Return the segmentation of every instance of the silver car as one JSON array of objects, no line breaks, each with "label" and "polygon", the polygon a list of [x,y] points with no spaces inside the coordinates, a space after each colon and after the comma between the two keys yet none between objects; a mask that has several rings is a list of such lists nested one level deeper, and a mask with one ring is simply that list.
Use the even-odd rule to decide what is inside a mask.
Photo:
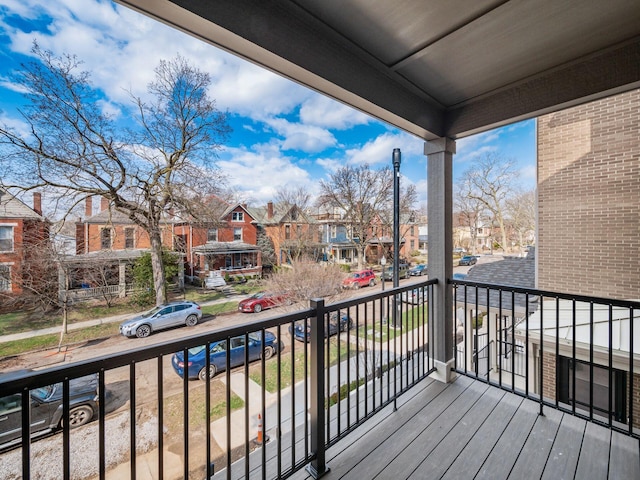
[{"label": "silver car", "polygon": [[194,302],[188,301],[177,301],[158,306],[149,311],[124,322],[120,325],[120,333],[125,336],[143,338],[158,330],[183,325],[194,326],[202,319],[202,311],[200,305]]}]

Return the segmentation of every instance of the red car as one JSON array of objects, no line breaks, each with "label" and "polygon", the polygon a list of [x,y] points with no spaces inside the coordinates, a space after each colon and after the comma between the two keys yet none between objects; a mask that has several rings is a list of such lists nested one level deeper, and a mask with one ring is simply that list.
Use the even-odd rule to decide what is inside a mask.
[{"label": "red car", "polygon": [[350,288],[357,289],[361,287],[370,286],[374,286],[376,283],[376,279],[375,274],[372,269],[359,270],[361,271],[352,272],[347,278],[343,280],[342,288]]},{"label": "red car", "polygon": [[279,293],[259,292],[243,300],[238,305],[238,310],[247,313],[253,312],[257,313],[265,309],[267,309],[280,306],[284,304],[292,304],[288,294],[284,293]]}]

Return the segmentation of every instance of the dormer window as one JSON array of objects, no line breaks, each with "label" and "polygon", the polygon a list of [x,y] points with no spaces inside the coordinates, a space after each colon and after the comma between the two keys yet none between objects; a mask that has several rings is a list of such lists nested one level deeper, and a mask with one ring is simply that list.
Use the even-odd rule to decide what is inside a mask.
[{"label": "dormer window", "polygon": [[235,222],[243,222],[244,220],[244,212],[232,212],[232,221]]}]

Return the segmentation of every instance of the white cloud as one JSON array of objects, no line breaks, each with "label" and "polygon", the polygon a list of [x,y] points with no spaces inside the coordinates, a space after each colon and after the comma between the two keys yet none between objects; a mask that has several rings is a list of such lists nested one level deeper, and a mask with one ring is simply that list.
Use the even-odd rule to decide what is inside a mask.
[{"label": "white cloud", "polygon": [[309,153],[317,153],[335,145],[337,143],[335,137],[328,130],[314,126],[305,125],[297,123],[293,123],[281,118],[274,118],[270,119],[265,119],[265,123],[271,127],[278,135],[285,137],[282,146],[282,150],[298,150]]},{"label": "white cloud", "polygon": [[273,199],[278,191],[284,188],[306,187],[313,195],[316,189],[315,183],[310,177],[309,173],[295,164],[292,159],[282,156],[276,145],[269,144],[267,145],[255,145],[251,151],[243,148],[228,148],[223,153],[223,158],[217,162],[219,167],[228,174],[230,187],[245,192],[245,196],[258,204],[263,204]]},{"label": "white cloud", "polygon": [[403,162],[408,158],[412,158],[418,155],[423,157],[423,141],[403,132],[386,132],[370,141],[358,148],[351,148],[346,151],[347,162],[355,164],[368,164],[372,166],[385,165],[392,166],[392,156],[394,148],[400,148],[402,154]]},{"label": "white cloud", "polygon": [[350,128],[356,125],[364,125],[371,121],[370,117],[350,107],[325,96],[318,94],[314,94],[303,103],[300,109],[300,118],[303,123],[327,128],[340,129],[345,129]]}]

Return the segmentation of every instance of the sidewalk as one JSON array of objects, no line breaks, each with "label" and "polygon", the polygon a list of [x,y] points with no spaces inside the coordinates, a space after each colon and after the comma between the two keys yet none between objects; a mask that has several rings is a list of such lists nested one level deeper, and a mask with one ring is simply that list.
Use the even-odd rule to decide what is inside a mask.
[{"label": "sidewalk", "polygon": [[[67,330],[70,331],[82,329],[98,325],[120,322],[133,317],[135,313],[129,313],[114,316],[101,318],[97,319],[71,323],[67,325]],[[22,332],[0,336],[0,343],[2,343],[30,338],[38,336],[53,334],[60,334],[62,326],[58,326],[41,329]],[[241,295],[235,295],[221,299],[199,303],[201,306],[205,306],[219,304],[244,299],[246,296]]]}]

